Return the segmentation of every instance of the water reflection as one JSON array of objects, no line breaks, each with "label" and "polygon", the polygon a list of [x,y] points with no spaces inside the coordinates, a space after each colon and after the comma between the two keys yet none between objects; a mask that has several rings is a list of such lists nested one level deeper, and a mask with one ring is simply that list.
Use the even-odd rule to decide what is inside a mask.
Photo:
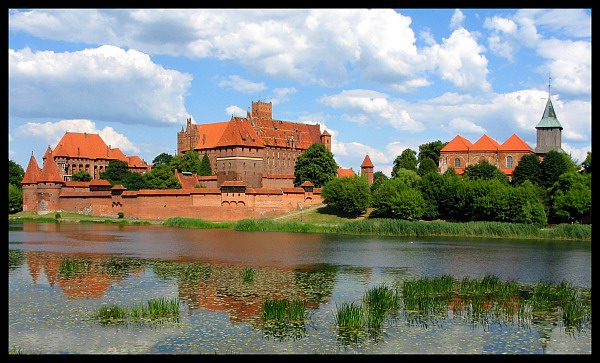
[{"label": "water reflection", "polygon": [[[338,335],[335,319],[336,305],[359,301],[369,288],[383,283],[392,286],[403,280],[460,271],[467,276],[479,276],[497,271],[509,261],[515,267],[498,275],[504,280],[514,275],[519,282],[539,281],[538,276],[555,274],[546,270],[557,269],[570,277],[583,268],[583,275],[573,279],[580,288],[592,282],[585,265],[590,261],[592,251],[580,246],[559,247],[543,242],[535,244],[492,241],[488,246],[477,241],[416,241],[410,245],[398,239],[387,238],[278,233],[243,233],[232,231],[181,230],[150,226],[93,225],[24,223],[10,226],[9,241],[9,346],[18,346],[33,352],[98,353],[345,353],[542,353],[546,352],[591,353],[591,323],[580,332],[572,332],[556,322],[515,320],[505,311],[496,309],[493,301],[482,301],[478,314],[469,313],[461,299],[451,299],[426,308],[436,313],[427,315],[413,307],[385,315],[377,329],[366,329],[362,335]],[[107,304],[130,305],[153,297],[177,297],[182,303],[182,316],[178,325],[152,328],[142,326],[113,328],[103,327],[89,319],[98,308]],[[297,324],[265,324],[262,318],[263,305],[266,299],[302,299],[307,309],[307,321]],[[243,277],[248,270],[252,271],[252,280]],[[488,257],[480,261],[487,247]]]}]

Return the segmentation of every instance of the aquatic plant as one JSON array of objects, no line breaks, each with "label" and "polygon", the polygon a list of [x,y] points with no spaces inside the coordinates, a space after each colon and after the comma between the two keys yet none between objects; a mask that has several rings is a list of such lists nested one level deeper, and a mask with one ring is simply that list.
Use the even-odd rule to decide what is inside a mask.
[{"label": "aquatic plant", "polygon": [[143,321],[145,320],[154,321],[168,318],[176,320],[179,316],[179,310],[180,302],[178,298],[169,298],[161,297],[159,298],[152,298],[148,300],[146,304],[135,304],[131,307],[127,307],[116,305],[105,305],[99,308],[95,316],[102,324],[110,324],[123,323],[127,321]]},{"label": "aquatic plant", "polygon": [[86,259],[79,259],[63,258],[60,263],[59,268],[59,274],[63,277],[69,278],[73,277],[77,274],[88,270],[91,264],[90,260]]},{"label": "aquatic plant", "polygon": [[254,280],[254,271],[253,269],[249,267],[245,267],[242,272],[242,278],[245,284],[246,283],[252,283]]}]

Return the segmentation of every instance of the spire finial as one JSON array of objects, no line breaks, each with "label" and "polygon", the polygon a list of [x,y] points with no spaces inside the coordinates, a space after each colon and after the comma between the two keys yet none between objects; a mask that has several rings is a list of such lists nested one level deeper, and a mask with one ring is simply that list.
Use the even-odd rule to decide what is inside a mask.
[{"label": "spire finial", "polygon": [[551,94],[551,75],[549,71],[549,81],[548,86],[549,98]]}]

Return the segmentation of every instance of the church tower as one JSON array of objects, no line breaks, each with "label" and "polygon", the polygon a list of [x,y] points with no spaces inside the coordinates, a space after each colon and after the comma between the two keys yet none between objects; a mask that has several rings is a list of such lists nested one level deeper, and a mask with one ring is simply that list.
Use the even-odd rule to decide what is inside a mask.
[{"label": "church tower", "polygon": [[549,91],[548,100],[542,117],[536,127],[537,133],[537,138],[535,152],[538,157],[542,158],[548,151],[555,150],[560,152],[564,152],[561,147],[561,133],[563,128],[558,119],[551,101],[550,86],[549,84]]},{"label": "church tower", "polygon": [[361,167],[361,175],[366,177],[367,180],[369,185],[372,185],[374,181],[374,176],[373,169],[374,171],[374,166],[368,154],[367,154],[364,159],[360,167]]}]

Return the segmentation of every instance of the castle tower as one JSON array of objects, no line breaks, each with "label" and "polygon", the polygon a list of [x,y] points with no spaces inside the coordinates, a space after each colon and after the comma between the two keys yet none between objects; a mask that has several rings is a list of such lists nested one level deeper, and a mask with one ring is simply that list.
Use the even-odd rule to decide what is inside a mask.
[{"label": "castle tower", "polygon": [[64,182],[61,176],[58,168],[53,158],[47,158],[37,181],[37,209],[38,213],[41,211],[52,211],[60,209],[59,195]]},{"label": "castle tower", "polygon": [[374,166],[368,154],[367,154],[364,159],[360,167],[361,167],[361,176],[365,176],[370,186],[371,185],[372,185],[374,181],[374,173],[373,175]]},{"label": "castle tower", "polygon": [[321,143],[325,146],[327,150],[331,151],[331,134],[328,133],[327,130],[324,130],[320,137],[321,141]]},{"label": "castle tower", "polygon": [[563,128],[556,116],[556,114],[551,101],[550,88],[549,90],[548,100],[542,117],[536,126],[537,134],[535,153],[541,158],[549,151],[554,150],[561,152],[564,152],[561,147],[561,132]]},{"label": "castle tower", "polygon": [[41,173],[37,162],[32,152],[28,165],[21,182],[22,188],[22,197],[23,211],[37,211],[37,183]]},{"label": "castle tower", "polygon": [[260,101],[254,102],[253,100],[252,105],[252,112],[251,117],[253,118],[257,118],[272,119],[272,102],[268,102],[268,103]]}]

